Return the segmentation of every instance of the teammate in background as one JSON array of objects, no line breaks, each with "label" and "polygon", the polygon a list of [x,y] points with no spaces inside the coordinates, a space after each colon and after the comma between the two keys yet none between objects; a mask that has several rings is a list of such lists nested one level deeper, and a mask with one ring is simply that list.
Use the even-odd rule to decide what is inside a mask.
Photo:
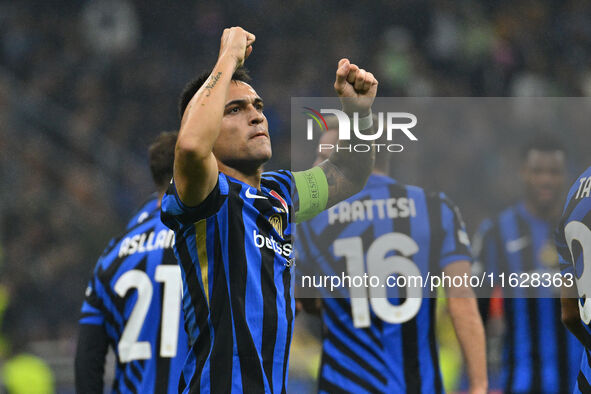
[{"label": "teammate in background", "polygon": [[103,378],[105,359],[109,344],[118,358],[112,392],[165,393],[176,393],[180,375],[188,349],[188,340],[182,324],[180,268],[173,253],[174,234],[160,220],[160,202],[171,178],[177,132],[166,132],[159,135],[149,149],[150,169],[158,190],[157,198],[148,200],[132,218],[125,233],[111,242],[100,258],[86,292],[85,299],[83,303],[75,365],[76,379],[76,391],[80,393],[103,393]]},{"label": "teammate in background", "polygon": [[[182,121],[175,153],[174,180],[163,200],[162,219],[176,234],[175,250],[183,273],[185,323],[189,333],[191,348],[179,387],[186,392],[286,392],[288,359],[293,327],[294,305],[292,282],[293,253],[291,239],[293,221],[309,217],[362,189],[373,165],[373,152],[359,154],[340,152],[311,170],[293,174],[289,171],[262,172],[262,166],[272,156],[267,120],[263,113],[263,101],[247,82],[248,78],[240,67],[251,52],[255,36],[238,27],[224,30],[217,62],[210,74],[191,83],[182,95],[180,109]],[[372,130],[371,107],[377,91],[377,82],[372,74],[343,59],[339,63],[334,86],[346,114],[358,113],[360,130],[367,132]],[[298,199],[292,204],[292,192]]]},{"label": "teammate in background", "polygon": [[565,285],[568,281],[569,274],[576,278],[576,285],[571,287],[563,286],[563,292],[561,300],[563,322],[584,346],[580,369],[576,378],[575,393],[591,393],[591,326],[591,302],[587,301],[591,293],[591,277],[589,269],[591,265],[591,166],[574,182],[568,194],[561,219],[556,234],[556,242],[560,257],[561,269],[565,277]]},{"label": "teammate in background", "polygon": [[[471,257],[468,238],[459,211],[443,193],[428,193],[419,187],[403,185],[388,177],[390,153],[377,153],[375,167],[364,189],[359,193],[308,221],[298,225],[297,252],[297,267],[317,275],[340,274],[346,265],[348,275],[363,275],[369,267],[383,267],[389,275],[396,267],[417,270],[415,274],[425,276],[429,271],[434,275],[444,272],[450,276],[469,274],[471,267]],[[444,393],[440,370],[435,333],[436,298],[423,298],[421,293],[421,298],[395,299],[385,293],[376,296],[382,305],[363,297],[347,294],[344,298],[322,297],[323,351],[319,377],[319,392],[326,393],[350,392],[415,393]],[[455,330],[468,365],[471,393],[487,393],[487,381],[484,330],[479,315],[475,296],[470,288],[448,289],[448,306]],[[336,128],[330,128],[320,138],[319,144],[335,144],[338,138]],[[316,163],[321,162],[327,153],[323,150],[317,154]],[[363,207],[364,215],[353,215],[358,207]]]},{"label": "teammate in background", "polygon": [[[565,154],[560,141],[549,135],[537,136],[525,145],[522,153],[523,165],[521,172],[525,188],[524,200],[508,208],[496,217],[483,222],[475,239],[475,252],[483,270],[498,273],[558,272],[558,257],[553,240],[553,230],[559,219],[566,173]],[[560,318],[560,303],[556,295],[552,299],[551,289],[541,287],[518,289],[501,289],[504,296],[504,341],[501,383],[506,392],[517,393],[571,393],[578,369],[582,348],[574,336],[565,329]],[[489,299],[482,299],[481,312],[486,323]]]}]

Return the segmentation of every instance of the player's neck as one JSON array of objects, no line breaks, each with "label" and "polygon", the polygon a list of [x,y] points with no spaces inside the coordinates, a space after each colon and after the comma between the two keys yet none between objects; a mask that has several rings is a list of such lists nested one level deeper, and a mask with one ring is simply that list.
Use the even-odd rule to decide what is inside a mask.
[{"label": "player's neck", "polygon": [[525,200],[524,203],[525,208],[528,212],[534,216],[539,218],[550,222],[554,222],[560,217],[561,211],[560,206],[556,206],[548,208],[544,208],[537,206],[532,201]]},{"label": "player's neck", "polygon": [[248,172],[238,170],[235,168],[226,165],[218,161],[218,169],[223,173],[238,180],[258,189],[260,189],[260,183],[262,172],[262,165],[253,170]]},{"label": "player's neck", "polygon": [[161,206],[162,199],[166,192],[166,190],[165,190],[161,192],[158,192],[158,198],[157,207],[160,208]]}]

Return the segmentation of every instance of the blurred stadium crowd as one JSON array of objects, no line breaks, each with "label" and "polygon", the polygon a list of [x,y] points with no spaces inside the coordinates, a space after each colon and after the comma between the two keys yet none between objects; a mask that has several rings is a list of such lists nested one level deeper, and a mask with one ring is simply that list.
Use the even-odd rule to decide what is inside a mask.
[{"label": "blurred stadium crowd", "polygon": [[[558,1],[376,1],[371,3],[347,1],[294,1],[286,3],[243,1],[233,4],[180,1],[165,5],[155,1],[27,1],[0,1],[0,177],[2,181],[0,210],[2,263],[0,280],[7,303],[2,318],[3,356],[42,341],[65,339],[66,347],[73,352],[78,313],[87,279],[102,249],[110,237],[122,229],[131,212],[151,190],[146,154],[148,143],[159,131],[177,128],[176,99],[186,80],[213,64],[223,26],[242,25],[257,35],[257,44],[247,64],[266,107],[275,152],[268,168],[286,168],[290,166],[289,133],[290,96],[331,96],[336,61],[344,55],[360,63],[380,79],[380,96],[590,96],[591,88],[591,3],[582,0]],[[519,153],[514,146],[522,136],[509,140],[493,130],[434,141],[423,149],[430,154],[414,160],[413,167],[394,172],[403,181],[446,191],[462,209],[472,233],[479,221],[519,195],[518,180],[508,177],[519,166]],[[571,162],[579,170],[583,167],[578,142],[589,135],[570,135]],[[468,186],[465,179],[482,179]]]}]

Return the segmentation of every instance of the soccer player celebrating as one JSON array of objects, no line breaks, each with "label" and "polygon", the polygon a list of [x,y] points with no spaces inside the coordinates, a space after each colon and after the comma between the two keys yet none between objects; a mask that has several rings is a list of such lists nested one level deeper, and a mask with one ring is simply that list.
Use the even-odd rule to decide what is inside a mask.
[{"label": "soccer player celebrating", "polygon": [[[522,152],[523,161],[522,174],[526,193],[523,201],[505,210],[494,219],[483,222],[475,241],[475,251],[484,271],[506,273],[558,272],[558,257],[553,240],[553,230],[559,219],[566,171],[565,153],[559,140],[549,135],[539,135],[527,143]],[[550,289],[539,287],[524,289],[501,289],[504,294],[513,290],[512,297],[503,299],[505,329],[501,383],[507,393],[571,393],[582,349],[574,336],[569,333],[561,323],[559,298],[550,298]],[[481,308],[486,319],[488,308],[486,298]]]},{"label": "soccer player celebrating", "polygon": [[[569,329],[580,341],[584,345],[584,349],[579,371],[575,385],[575,393],[591,393],[591,302],[587,301],[591,293],[591,170],[589,166],[573,184],[568,194],[561,219],[556,234],[556,242],[560,257],[561,268],[565,277],[561,302],[562,306],[562,318],[564,323]],[[576,285],[568,286],[572,278],[576,278]]]},{"label": "soccer player celebrating", "polygon": [[[292,220],[313,215],[360,190],[363,186],[373,165],[373,153],[338,153],[317,167],[298,173],[283,171],[262,173],[262,166],[272,156],[267,121],[263,112],[263,102],[240,67],[252,51],[255,36],[237,26],[223,31],[218,59],[210,74],[189,84],[181,99],[182,122],[176,149],[173,181],[163,200],[162,219],[176,234],[175,250],[183,273],[183,304],[191,348],[180,384],[183,392],[286,392],[287,366],[293,325],[294,307],[292,283],[293,255],[291,240]],[[371,106],[375,97],[378,83],[372,74],[343,59],[339,62],[334,86],[346,114],[359,113],[359,127],[367,131],[371,126]]]},{"label": "soccer player celebrating", "polygon": [[[451,277],[470,273],[471,257],[468,238],[458,208],[442,193],[428,193],[418,187],[403,185],[388,177],[390,153],[381,152],[376,155],[375,167],[364,189],[359,193],[298,226],[297,238],[298,266],[304,272],[323,275],[338,274],[347,266],[347,275],[360,275],[367,271],[392,273],[400,268],[425,277],[428,272],[438,276],[442,272]],[[443,393],[443,387],[435,338],[435,318],[436,298],[422,299],[422,292],[404,300],[382,293],[373,298],[371,289],[361,288],[363,295],[352,292],[323,297],[321,306],[323,327],[322,356],[318,389],[324,393],[348,392],[417,393]],[[463,352],[467,361],[471,393],[486,393],[487,381],[484,331],[472,289],[460,286],[448,289],[448,308]],[[330,127],[321,137],[319,144],[336,144],[337,130]],[[326,149],[317,154],[316,164],[325,159]],[[303,308],[313,307],[314,303],[301,299]]]},{"label": "soccer player celebrating", "polygon": [[103,393],[103,376],[106,353],[109,345],[114,349],[117,359],[113,392],[161,393],[176,393],[181,372],[188,350],[188,340],[182,325],[180,268],[173,253],[174,234],[160,220],[160,202],[171,178],[177,132],[168,132],[160,134],[149,150],[151,172],[158,189],[158,195],[148,200],[130,221],[124,234],[112,240],[100,258],[88,287],[83,305],[75,363],[76,391],[80,393]]}]

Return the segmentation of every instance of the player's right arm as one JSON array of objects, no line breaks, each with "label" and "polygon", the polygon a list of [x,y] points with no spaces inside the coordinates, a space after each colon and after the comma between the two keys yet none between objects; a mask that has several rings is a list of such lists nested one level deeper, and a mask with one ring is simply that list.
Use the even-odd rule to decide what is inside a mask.
[{"label": "player's right arm", "polygon": [[223,114],[229,88],[234,71],[241,65],[251,52],[255,36],[239,27],[235,27],[224,30],[221,40],[218,60],[210,76],[189,102],[182,118],[179,134],[175,149],[174,174],[176,189],[181,201],[187,206],[195,206],[204,201],[214,188],[218,178],[218,169],[216,160],[212,152],[214,144],[220,131]]}]

